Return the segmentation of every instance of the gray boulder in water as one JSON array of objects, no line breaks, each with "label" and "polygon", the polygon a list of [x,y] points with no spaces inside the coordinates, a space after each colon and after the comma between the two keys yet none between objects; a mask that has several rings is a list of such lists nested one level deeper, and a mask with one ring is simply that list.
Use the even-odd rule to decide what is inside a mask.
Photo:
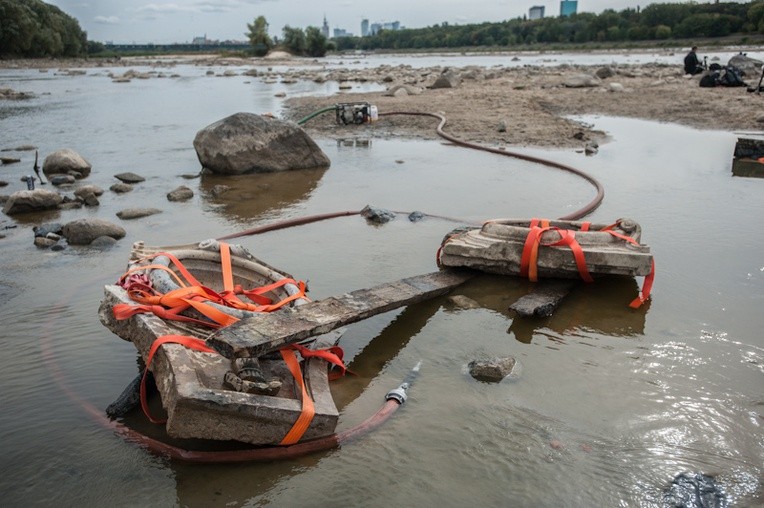
[{"label": "gray boulder in water", "polygon": [[197,134],[193,143],[199,160],[203,167],[215,173],[231,175],[324,167],[330,166],[330,160],[304,130],[295,123],[265,116],[248,113],[237,113],[203,128]]},{"label": "gray boulder in water", "polygon": [[734,67],[744,72],[744,77],[746,81],[753,81],[754,78],[759,78],[761,74],[764,62],[747,56],[741,53],[732,57],[729,61],[727,65],[731,67]]},{"label": "gray boulder in water", "polygon": [[47,176],[58,174],[68,174],[78,178],[86,178],[91,172],[92,165],[79,154],[73,150],[67,148],[53,152],[45,158],[43,165],[43,173]]}]

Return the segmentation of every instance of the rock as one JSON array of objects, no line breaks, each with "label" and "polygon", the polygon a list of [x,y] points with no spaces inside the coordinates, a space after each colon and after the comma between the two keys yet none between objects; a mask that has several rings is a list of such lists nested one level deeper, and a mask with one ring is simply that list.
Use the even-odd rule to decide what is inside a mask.
[{"label": "rock", "polygon": [[599,80],[597,77],[587,74],[578,74],[571,76],[567,77],[563,82],[563,86],[570,88],[576,88],[595,87],[600,85]]},{"label": "rock", "polygon": [[596,143],[590,142],[588,143],[587,143],[584,149],[584,151],[586,155],[593,155],[597,153],[598,153],[598,147]]},{"label": "rock", "polygon": [[515,366],[516,362],[513,357],[506,357],[502,358],[497,358],[490,360],[472,361],[467,365],[471,376],[477,380],[489,382],[499,382],[507,376],[511,374]]},{"label": "rock", "polygon": [[51,247],[50,250],[53,251],[60,251],[65,250],[66,246],[60,243],[57,243]]},{"label": "rock", "polygon": [[621,92],[625,91],[625,90],[624,86],[620,83],[614,82],[612,82],[608,84],[608,90],[611,92]]},{"label": "rock", "polygon": [[91,207],[95,207],[100,205],[99,200],[93,192],[87,192],[79,196],[78,196],[86,206]]},{"label": "rock", "polygon": [[229,191],[232,187],[225,185],[216,185],[212,188],[211,193],[214,197],[218,197],[224,194]]},{"label": "rock", "polygon": [[110,188],[110,190],[115,193],[120,194],[129,192],[133,190],[134,186],[126,183],[123,183],[119,182],[121,183],[113,184]]},{"label": "rock", "polygon": [[237,113],[205,127],[198,132],[193,143],[199,159],[203,167],[217,174],[239,174],[325,167],[330,166],[330,160],[312,139],[296,123],[285,121],[267,116],[248,113]]},{"label": "rock", "polygon": [[90,247],[103,249],[108,248],[117,243],[117,239],[109,236],[101,236],[93,240],[89,245]]},{"label": "rock", "polygon": [[5,148],[1,150],[0,151],[32,151],[38,149],[38,147],[34,145],[28,144],[26,145],[22,145],[12,148]]},{"label": "rock", "polygon": [[663,500],[663,506],[670,507],[693,508],[723,508],[729,505],[725,492],[722,487],[716,484],[714,477],[699,473],[681,473],[675,477],[669,488],[664,491]]},{"label": "rock", "polygon": [[13,193],[6,202],[3,208],[4,214],[11,215],[58,208],[57,207],[63,202],[63,196],[59,193],[42,189],[35,190],[24,190]]},{"label": "rock", "polygon": [[10,184],[6,181],[2,180],[0,180],[0,187],[4,187],[8,185]]},{"label": "rock", "polygon": [[364,217],[368,220],[367,221],[379,224],[383,224],[388,222],[394,219],[396,215],[394,212],[385,209],[374,207],[368,205],[363,208],[360,215]]},{"label": "rock", "polygon": [[412,222],[417,222],[421,220],[425,217],[424,213],[423,213],[419,211],[412,211],[408,216],[409,221]]},{"label": "rock", "polygon": [[52,233],[60,236],[62,228],[65,227],[58,222],[48,222],[48,223],[33,227],[32,230],[35,236],[47,236]]},{"label": "rock", "polygon": [[133,184],[143,182],[145,181],[145,178],[141,176],[131,172],[125,172],[114,175],[115,178],[119,179],[122,183]]},{"label": "rock", "polygon": [[78,197],[83,198],[89,194],[92,194],[96,196],[100,196],[104,194],[104,190],[98,186],[94,185],[86,185],[76,189],[73,194]]},{"label": "rock", "polygon": [[73,221],[68,223],[63,226],[62,231],[63,235],[71,245],[88,245],[98,238],[103,236],[107,236],[116,239],[122,239],[126,234],[125,228],[102,219],[92,218],[86,218]]},{"label": "rock", "polygon": [[0,163],[4,164],[5,165],[17,163],[21,161],[21,159],[20,158],[6,157],[0,157]]},{"label": "rock", "polygon": [[447,298],[447,301],[456,307],[463,310],[474,309],[481,308],[480,304],[476,301],[470,298],[463,295],[452,295]]},{"label": "rock", "polygon": [[192,190],[185,186],[180,186],[167,194],[167,199],[172,202],[177,202],[186,201],[192,198],[194,194]]},{"label": "rock", "polygon": [[121,219],[126,220],[130,220],[144,217],[160,213],[163,211],[156,208],[130,208],[123,210],[119,211],[116,215]]},{"label": "rock", "polygon": [[395,85],[390,88],[383,94],[384,96],[399,97],[405,97],[409,95],[417,95],[421,94],[421,89],[408,85]]},{"label": "rock", "polygon": [[745,76],[749,81],[755,78],[759,78],[761,75],[764,62],[747,56],[741,53],[730,58],[727,65],[738,69],[744,72]]},{"label": "rock", "polygon": [[606,79],[615,76],[616,74],[615,70],[611,66],[606,66],[600,68],[595,71],[595,76],[601,79]]},{"label": "rock", "polygon": [[506,120],[500,120],[500,121],[497,127],[497,131],[500,132],[506,132],[507,130],[507,124]]},{"label": "rock", "polygon": [[70,149],[63,149],[52,153],[45,158],[43,165],[43,173],[49,177],[54,174],[70,174],[76,178],[85,178],[90,174],[92,165],[76,152]]},{"label": "rock", "polygon": [[757,117],[756,120],[757,123],[764,123],[764,115],[761,115]]},{"label": "rock", "polygon": [[57,175],[50,177],[49,181],[53,186],[69,185],[74,184],[76,180],[73,176],[66,174],[68,175]]},{"label": "rock", "polygon": [[44,237],[34,237],[34,245],[41,249],[46,249],[51,247],[57,243],[55,240]]},{"label": "rock", "polygon": [[458,87],[461,83],[459,76],[455,73],[449,69],[446,69],[435,81],[430,87],[431,89],[452,88]]}]

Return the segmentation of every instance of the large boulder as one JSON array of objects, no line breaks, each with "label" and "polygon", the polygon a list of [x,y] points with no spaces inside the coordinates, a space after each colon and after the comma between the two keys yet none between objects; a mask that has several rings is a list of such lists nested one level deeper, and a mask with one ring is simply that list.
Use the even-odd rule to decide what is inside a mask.
[{"label": "large boulder", "polygon": [[589,74],[582,73],[566,77],[562,84],[564,87],[571,88],[578,88],[595,87],[599,86],[600,82],[599,78],[596,77]]},{"label": "large boulder", "polygon": [[125,229],[106,220],[94,218],[86,218],[73,221],[68,223],[63,226],[62,231],[63,235],[71,245],[88,245],[101,236],[107,236],[116,239],[122,239],[126,234]]},{"label": "large boulder", "polygon": [[727,66],[734,67],[744,72],[747,81],[752,82],[754,78],[759,78],[762,72],[762,68],[764,62],[747,56],[747,55],[741,53],[734,56],[729,60]]},{"label": "large boulder", "polygon": [[89,176],[92,167],[90,163],[79,154],[71,149],[63,149],[52,153],[45,158],[43,165],[43,171],[46,176],[57,174],[69,174],[78,178],[84,178]]},{"label": "large boulder", "polygon": [[42,189],[24,190],[13,193],[4,204],[3,211],[6,215],[11,215],[53,209],[57,208],[63,202],[63,196],[59,193]]},{"label": "large boulder", "polygon": [[324,167],[330,166],[330,160],[302,128],[295,123],[249,113],[237,113],[203,128],[198,132],[194,140],[194,146],[201,164],[205,168],[215,173],[231,175]]}]

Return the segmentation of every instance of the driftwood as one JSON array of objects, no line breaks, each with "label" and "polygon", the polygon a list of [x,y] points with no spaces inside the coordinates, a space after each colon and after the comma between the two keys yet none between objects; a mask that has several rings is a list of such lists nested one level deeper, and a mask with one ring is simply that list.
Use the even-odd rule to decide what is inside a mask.
[{"label": "driftwood", "polygon": [[381,313],[443,294],[471,278],[472,273],[454,270],[445,270],[428,274],[412,277],[366,289],[362,289],[310,303],[285,312],[254,315],[217,331],[206,339],[207,345],[215,349],[227,358],[246,357],[257,357],[287,345]]}]

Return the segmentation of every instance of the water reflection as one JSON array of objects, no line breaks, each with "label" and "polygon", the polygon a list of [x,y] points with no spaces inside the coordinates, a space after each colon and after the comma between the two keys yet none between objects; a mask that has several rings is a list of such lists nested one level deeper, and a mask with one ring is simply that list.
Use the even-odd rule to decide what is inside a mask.
[{"label": "water reflection", "polygon": [[319,184],[328,168],[317,168],[313,169],[296,170],[244,175],[224,176],[205,173],[200,180],[199,187],[203,197],[215,212],[221,214],[227,219],[244,223],[248,223],[273,211],[291,207],[307,200]]},{"label": "water reflection", "polygon": [[594,284],[579,284],[560,304],[553,316],[545,318],[515,318],[507,331],[519,341],[529,344],[536,333],[543,329],[546,335],[550,331],[563,337],[577,331],[581,331],[617,337],[636,337],[644,334],[645,318],[650,306],[650,299],[638,309],[632,309],[627,305],[640,292],[637,282],[634,278],[622,277],[611,277],[597,280]]}]

